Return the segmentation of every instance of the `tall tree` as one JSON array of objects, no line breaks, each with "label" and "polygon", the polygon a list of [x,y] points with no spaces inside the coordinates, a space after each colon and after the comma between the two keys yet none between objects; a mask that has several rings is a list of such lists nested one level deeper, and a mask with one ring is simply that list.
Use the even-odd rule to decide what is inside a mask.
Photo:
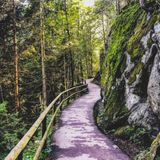
[{"label": "tall tree", "polygon": [[16,106],[16,110],[19,111],[20,107],[20,102],[19,87],[19,58],[18,49],[17,42],[16,23],[16,7],[15,0],[12,0],[13,4],[13,45],[14,49],[15,61],[15,98]]},{"label": "tall tree", "polygon": [[44,23],[44,19],[43,4],[43,0],[41,0],[40,3],[40,38],[41,54],[41,58],[42,74],[42,94],[43,96],[42,101],[43,107],[46,107],[47,103],[47,93],[46,82],[46,78],[45,63],[45,34]]},{"label": "tall tree", "polygon": [[[42,75],[42,109],[45,109],[47,106],[47,94],[46,79],[45,63],[45,35],[44,20],[43,4],[43,0],[40,0],[40,38],[41,54],[41,59]],[[42,130],[42,131],[43,136],[46,130],[46,117],[43,121]]]},{"label": "tall tree", "polygon": [[64,0],[64,9],[66,21],[66,28],[67,38],[66,36],[69,47],[69,51],[70,63],[69,75],[71,76],[69,76],[71,79],[70,78],[71,82],[71,86],[69,87],[74,86],[74,63],[72,51],[70,44],[71,46],[70,42],[71,38],[69,26],[69,22],[68,11],[67,0]]}]

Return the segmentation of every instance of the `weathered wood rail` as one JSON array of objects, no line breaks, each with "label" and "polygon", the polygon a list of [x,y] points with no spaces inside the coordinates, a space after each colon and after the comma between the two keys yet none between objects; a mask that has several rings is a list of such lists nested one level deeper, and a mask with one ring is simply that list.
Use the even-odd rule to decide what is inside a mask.
[{"label": "weathered wood rail", "polygon": [[[76,98],[76,96],[80,94],[80,95],[88,91],[88,89],[87,84],[84,85],[80,85],[69,89],[60,93],[50,104],[40,115],[39,117],[32,126],[23,137],[15,147],[13,148],[5,159],[6,160],[22,160],[23,158],[23,153],[25,149],[30,141],[34,136],[37,129],[41,127],[42,129],[42,139],[40,140],[39,147],[38,147],[34,156],[33,160],[38,160],[40,156],[41,152],[44,147],[46,141],[50,130],[52,128],[52,124],[54,123],[59,112],[62,111],[64,102],[67,102],[67,104],[72,97]],[[51,110],[53,113],[52,117],[47,127],[45,127],[43,126],[43,122]],[[43,129],[46,128],[45,131]]]}]

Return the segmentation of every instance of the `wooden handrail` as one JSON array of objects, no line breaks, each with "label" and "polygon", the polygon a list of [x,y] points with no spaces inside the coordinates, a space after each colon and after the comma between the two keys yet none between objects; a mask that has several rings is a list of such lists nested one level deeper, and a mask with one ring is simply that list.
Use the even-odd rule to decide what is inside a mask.
[{"label": "wooden handrail", "polygon": [[51,119],[46,131],[44,134],[44,137],[43,135],[41,142],[40,140],[39,146],[33,159],[34,160],[38,160],[44,145],[47,138],[48,134],[53,122],[56,117],[57,113],[59,112],[61,107],[65,101],[66,101],[73,96],[86,90],[86,88],[80,91],[78,91],[72,94],[63,100],[62,101],[58,106],[56,110]]},{"label": "wooden handrail", "polygon": [[[68,99],[74,95],[82,92],[87,89],[87,85],[81,85],[69,89],[60,93],[50,104],[40,115],[39,117],[27,132],[15,147],[13,148],[5,159],[6,160],[16,160],[18,157],[23,151],[26,147],[29,142],[34,135],[37,130],[51,109],[60,97],[66,93],[68,93],[76,89],[80,89],[82,90],[72,93],[74,94],[69,95],[66,99],[62,100],[51,119],[51,120],[47,128],[47,129],[44,134],[40,143],[40,146],[42,147],[39,147],[36,153],[35,158],[36,158],[36,154],[39,158],[40,153],[39,153],[42,149],[47,138],[48,133],[50,129],[51,125],[53,122],[57,114],[57,113],[64,102]],[[81,88],[85,87],[85,89],[82,89]]]}]

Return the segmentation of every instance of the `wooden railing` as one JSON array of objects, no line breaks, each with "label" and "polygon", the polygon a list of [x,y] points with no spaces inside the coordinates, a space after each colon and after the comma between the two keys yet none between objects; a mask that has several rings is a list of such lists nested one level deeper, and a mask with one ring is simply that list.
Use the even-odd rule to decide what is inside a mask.
[{"label": "wooden railing", "polygon": [[6,160],[22,160],[23,158],[23,153],[28,144],[33,137],[34,137],[35,133],[40,126],[46,118],[50,111],[52,110],[53,112],[52,118],[51,119],[47,127],[46,127],[41,126],[43,131],[45,127],[46,129],[42,135],[42,139],[40,141],[39,146],[36,151],[34,156],[33,160],[38,160],[41,152],[44,147],[46,141],[50,130],[52,128],[52,124],[54,123],[57,116],[57,112],[58,114],[62,109],[64,102],[67,102],[67,104],[72,97],[77,98],[74,96],[80,95],[88,91],[88,89],[87,84],[84,85],[82,85],[74,87],[60,93],[50,104],[41,114],[39,117],[28,131],[19,142],[11,151],[5,159]]}]

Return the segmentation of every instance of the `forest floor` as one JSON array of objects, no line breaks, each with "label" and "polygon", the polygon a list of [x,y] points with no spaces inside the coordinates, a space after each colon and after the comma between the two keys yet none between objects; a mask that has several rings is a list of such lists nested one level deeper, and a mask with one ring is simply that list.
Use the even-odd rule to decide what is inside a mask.
[{"label": "forest floor", "polygon": [[95,124],[93,113],[93,109],[95,104],[100,98],[100,89],[97,85],[93,84],[89,81],[88,85],[89,89],[89,93],[81,97],[76,100],[71,104],[63,111],[58,124],[57,125],[57,129],[53,136],[54,151],[53,158],[51,159],[62,160],[129,160],[128,156],[123,153],[113,142],[102,133]]}]

